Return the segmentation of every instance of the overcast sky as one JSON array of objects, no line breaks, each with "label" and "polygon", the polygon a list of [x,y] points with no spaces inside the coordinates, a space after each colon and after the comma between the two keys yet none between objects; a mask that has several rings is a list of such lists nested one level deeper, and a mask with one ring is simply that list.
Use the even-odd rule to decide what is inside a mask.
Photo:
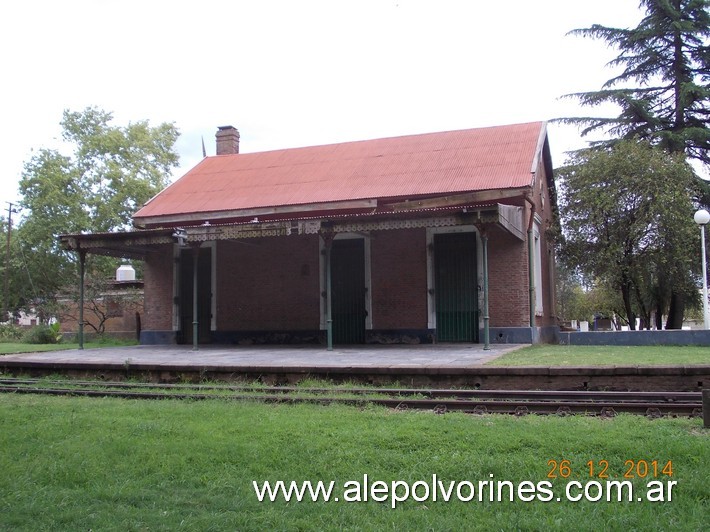
[{"label": "overcast sky", "polygon": [[[598,24],[633,28],[643,17],[636,0],[510,0],[493,2],[480,0],[201,0],[197,2],[150,0],[27,0],[3,3],[0,36],[3,77],[0,102],[2,109],[0,173],[0,210],[17,199],[17,184],[34,148],[59,148],[61,112],[95,106],[113,113],[116,125],[147,119],[153,125],[172,121],[182,133],[177,145],[182,164],[173,177],[178,178],[202,158],[201,137],[209,155],[213,155],[216,126],[233,125],[241,132],[241,152],[246,152],[533,121],[591,114],[573,101],[558,100],[565,93],[596,90],[615,73],[604,65],[618,54],[602,42],[564,35],[571,29]],[[564,151],[587,145],[575,128],[552,124],[548,129],[555,167],[564,163]]]}]

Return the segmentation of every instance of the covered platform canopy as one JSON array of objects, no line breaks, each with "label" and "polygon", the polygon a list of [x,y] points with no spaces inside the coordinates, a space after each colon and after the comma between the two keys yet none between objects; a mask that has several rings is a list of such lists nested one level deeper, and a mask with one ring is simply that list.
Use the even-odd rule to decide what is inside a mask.
[{"label": "covered platform canopy", "polygon": [[[423,227],[443,227],[461,225],[476,225],[481,231],[483,249],[484,305],[483,314],[485,347],[489,347],[488,318],[487,228],[497,226],[522,241],[525,237],[522,207],[494,203],[482,204],[467,204],[467,200],[473,199],[470,194],[426,200],[405,202],[387,208],[388,213],[378,212],[376,208],[366,212],[331,215],[326,219],[313,217],[266,221],[255,220],[248,222],[166,228],[146,229],[109,233],[67,234],[59,236],[61,244],[65,249],[78,253],[80,260],[80,344],[83,348],[83,322],[85,259],[87,253],[128,259],[143,260],[161,244],[175,244],[196,249],[204,242],[223,240],[238,240],[263,237],[286,237],[293,234],[319,234],[326,243],[326,264],[330,263],[329,244],[336,234],[379,230]],[[328,316],[328,348],[332,350],[332,317]],[[328,267],[326,278],[326,297],[330,292],[330,275]]]}]

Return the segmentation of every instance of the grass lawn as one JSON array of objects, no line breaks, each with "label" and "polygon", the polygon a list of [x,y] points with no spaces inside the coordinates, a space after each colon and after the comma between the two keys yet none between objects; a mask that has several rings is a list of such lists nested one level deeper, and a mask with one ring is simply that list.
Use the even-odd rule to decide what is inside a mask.
[{"label": "grass lawn", "polygon": [[[0,343],[0,355],[8,354],[40,352],[76,349],[80,348],[78,343],[45,344],[9,343]],[[137,345],[137,342],[114,340],[105,340],[101,341],[85,342],[83,346],[87,349],[105,347],[111,347]]]},{"label": "grass lawn", "polygon": [[486,364],[493,366],[554,366],[643,365],[673,365],[710,364],[710,346],[567,346],[542,344],[520,349],[507,354]]},{"label": "grass lawn", "polygon": [[[0,530],[546,530],[705,530],[710,509],[710,486],[706,480],[710,461],[710,433],[698,418],[653,420],[625,415],[610,419],[572,417],[435,415],[421,412],[396,412],[379,408],[359,409],[345,406],[279,405],[211,400],[196,402],[174,400],[148,401],[9,395],[0,395]],[[350,481],[383,481],[430,482],[435,473],[445,486],[455,480],[464,499],[471,493],[461,481],[471,481],[478,491],[478,481],[551,482],[552,501],[490,501],[484,484],[484,500],[458,501],[409,500],[392,509],[391,499],[375,503],[371,490],[368,502],[344,502]],[[609,480],[622,480],[632,461],[634,496],[632,502],[565,501],[564,486],[568,480],[606,482],[598,476],[607,461]],[[341,502],[286,502],[282,495],[274,502],[258,502],[252,481],[335,481],[334,494]],[[653,478],[662,482],[675,481],[670,502],[637,501]],[[672,476],[660,469],[672,461]],[[418,496],[423,499],[424,484],[419,485]],[[650,471],[638,466],[645,459]],[[590,478],[588,461],[595,470]],[[654,475],[653,460],[659,465]]]}]

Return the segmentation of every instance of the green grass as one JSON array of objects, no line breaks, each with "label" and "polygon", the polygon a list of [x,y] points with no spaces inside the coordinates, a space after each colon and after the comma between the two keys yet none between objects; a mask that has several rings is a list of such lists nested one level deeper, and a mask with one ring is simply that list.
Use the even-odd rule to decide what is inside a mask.
[{"label": "green grass", "polygon": [[[273,405],[215,400],[196,402],[171,400],[151,401],[1,395],[0,410],[0,530],[517,530],[704,530],[710,510],[710,488],[707,482],[707,465],[710,461],[710,433],[699,419],[648,420],[642,417],[620,416],[616,418],[477,416],[391,411],[379,408],[358,409],[344,406]],[[607,460],[613,480],[623,476],[625,460],[672,461],[675,485],[672,502],[480,502],[406,501],[393,510],[388,502],[258,502],[251,481],[334,480],[339,495],[345,482],[357,479],[427,481],[435,474],[444,481],[480,480],[545,481],[551,469],[548,460],[570,459],[572,478],[582,482],[589,480],[586,463]],[[554,480],[555,493],[561,493],[563,479]],[[646,480],[636,478],[633,483],[639,490]]]},{"label": "green grass", "polygon": [[[0,345],[0,355],[10,354],[40,352],[66,350],[75,349],[79,349],[79,344],[74,342],[63,342],[59,344],[30,344],[24,343],[2,342]],[[95,341],[85,342],[83,346],[87,349],[106,347],[115,347],[137,345],[136,341],[128,341],[109,339]]]},{"label": "green grass", "polygon": [[589,366],[612,365],[622,366],[632,365],[673,365],[710,364],[710,346],[571,346],[549,345],[535,345],[511,352],[486,364],[490,366]]}]

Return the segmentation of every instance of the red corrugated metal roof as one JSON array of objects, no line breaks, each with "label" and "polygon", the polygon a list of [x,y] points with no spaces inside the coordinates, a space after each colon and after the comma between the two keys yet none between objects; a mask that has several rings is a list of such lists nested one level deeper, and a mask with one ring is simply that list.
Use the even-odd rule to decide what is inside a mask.
[{"label": "red corrugated metal roof", "polygon": [[135,214],[135,220],[215,212],[381,198],[400,198],[499,189],[519,188],[531,185],[532,165],[541,148],[540,141],[545,135],[545,122],[523,124],[406,136],[264,152],[207,157],[185,175],[159,194]]}]

